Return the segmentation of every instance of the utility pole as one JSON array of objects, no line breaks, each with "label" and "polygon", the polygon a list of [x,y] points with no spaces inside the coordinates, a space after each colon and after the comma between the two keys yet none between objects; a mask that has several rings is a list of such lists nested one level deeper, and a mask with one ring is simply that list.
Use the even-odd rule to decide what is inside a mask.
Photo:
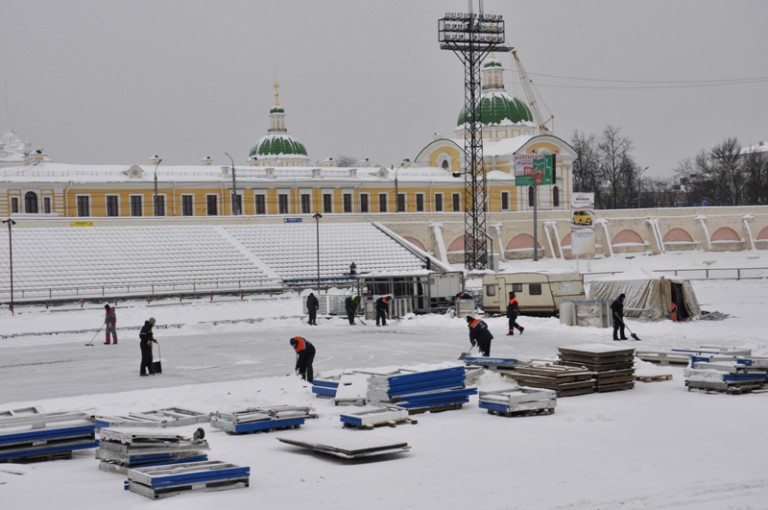
[{"label": "utility pole", "polygon": [[322,217],[321,213],[317,212],[312,216],[316,223],[316,242],[317,280],[317,289],[319,294],[320,288],[320,247],[319,224],[320,220]]},{"label": "utility pole", "polygon": [[237,193],[236,180],[235,167],[233,159],[229,153],[225,152],[225,155],[229,158],[231,162],[232,182],[232,214],[236,216],[241,213],[238,201],[237,200]]},{"label": "utility pole", "polygon": [[150,160],[151,162],[155,164],[154,171],[154,181],[153,204],[153,216],[158,216],[159,207],[158,198],[158,180],[157,173],[158,167],[162,160],[158,155],[154,155]]},{"label": "utility pole", "polygon": [[13,219],[9,218],[1,222],[8,224],[9,242],[9,257],[10,279],[10,310],[13,316],[15,315],[14,310],[14,286],[13,269],[12,246],[12,225],[15,225],[16,223]]}]

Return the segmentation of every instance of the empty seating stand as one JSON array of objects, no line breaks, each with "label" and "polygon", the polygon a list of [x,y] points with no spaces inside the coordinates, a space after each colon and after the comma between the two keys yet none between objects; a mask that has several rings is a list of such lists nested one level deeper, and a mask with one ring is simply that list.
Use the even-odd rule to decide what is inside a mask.
[{"label": "empty seating stand", "polygon": [[[15,300],[20,301],[38,301],[61,299],[204,293],[210,291],[223,292],[282,287],[285,282],[314,282],[317,277],[316,226],[310,222],[297,224],[169,225],[15,228],[13,232]],[[421,269],[421,260],[371,223],[339,223],[323,222],[320,226],[320,273],[324,280],[350,280],[349,265],[354,261],[360,273],[374,268],[378,271],[397,271]],[[9,252],[2,250],[0,258],[0,300],[9,300]]]}]

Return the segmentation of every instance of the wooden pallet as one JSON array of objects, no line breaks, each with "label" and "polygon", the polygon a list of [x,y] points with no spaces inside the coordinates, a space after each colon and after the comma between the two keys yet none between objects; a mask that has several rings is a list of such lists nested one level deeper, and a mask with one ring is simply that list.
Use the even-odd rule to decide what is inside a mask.
[{"label": "wooden pallet", "polygon": [[434,413],[443,412],[445,411],[463,409],[463,403],[457,403],[455,404],[449,404],[440,406],[421,408],[408,409],[410,415],[416,414],[420,414],[428,412]]},{"label": "wooden pallet", "polygon": [[13,463],[20,464],[25,463],[40,462],[58,460],[70,460],[73,456],[73,451],[66,451],[57,453],[23,457],[12,459],[0,459],[0,463]]},{"label": "wooden pallet", "polygon": [[651,382],[655,382],[672,380],[673,378],[672,374],[658,374],[656,375],[635,375],[633,380],[647,383]]}]

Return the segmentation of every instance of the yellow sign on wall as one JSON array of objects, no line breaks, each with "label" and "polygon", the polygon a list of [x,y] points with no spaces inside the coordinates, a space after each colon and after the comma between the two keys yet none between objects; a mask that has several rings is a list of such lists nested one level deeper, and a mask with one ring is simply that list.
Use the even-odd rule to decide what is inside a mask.
[{"label": "yellow sign on wall", "polygon": [[93,221],[72,221],[71,223],[70,221],[70,226],[77,227],[92,227],[93,225]]}]

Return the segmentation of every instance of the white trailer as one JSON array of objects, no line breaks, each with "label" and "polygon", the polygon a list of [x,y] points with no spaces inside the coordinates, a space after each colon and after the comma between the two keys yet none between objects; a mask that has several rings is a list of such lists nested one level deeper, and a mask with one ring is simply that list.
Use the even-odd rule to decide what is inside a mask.
[{"label": "white trailer", "polygon": [[558,315],[561,301],[586,299],[582,278],[577,272],[542,272],[499,273],[484,275],[483,280],[483,292],[482,305],[485,313],[506,313],[509,291],[514,291],[519,302],[521,314],[536,315]]}]

